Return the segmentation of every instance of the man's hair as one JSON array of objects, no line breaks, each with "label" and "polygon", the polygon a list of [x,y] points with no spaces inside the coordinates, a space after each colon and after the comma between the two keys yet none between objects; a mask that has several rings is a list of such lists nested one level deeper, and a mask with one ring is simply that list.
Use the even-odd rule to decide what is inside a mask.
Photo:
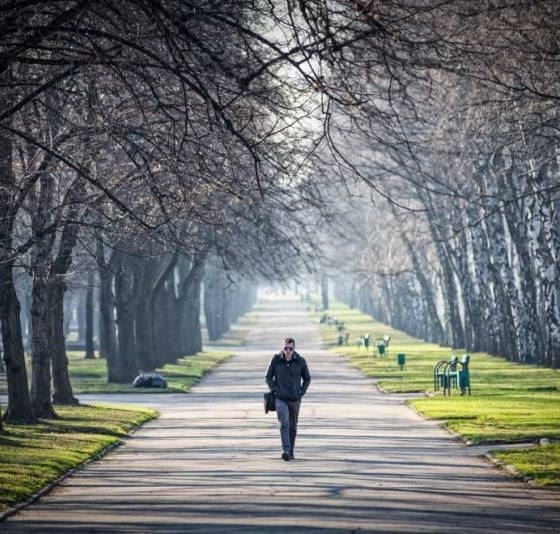
[{"label": "man's hair", "polygon": [[289,337],[288,337],[284,339],[284,343],[287,344],[293,344],[295,347],[295,340],[293,338]]}]

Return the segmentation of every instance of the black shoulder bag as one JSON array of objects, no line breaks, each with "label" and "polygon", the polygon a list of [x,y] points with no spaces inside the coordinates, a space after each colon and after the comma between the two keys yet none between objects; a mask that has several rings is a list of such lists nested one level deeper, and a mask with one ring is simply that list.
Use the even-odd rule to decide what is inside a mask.
[{"label": "black shoulder bag", "polygon": [[276,407],[275,405],[276,401],[276,397],[274,393],[270,392],[266,392],[265,394],[264,392],[264,410],[266,415],[269,411],[276,411]]}]

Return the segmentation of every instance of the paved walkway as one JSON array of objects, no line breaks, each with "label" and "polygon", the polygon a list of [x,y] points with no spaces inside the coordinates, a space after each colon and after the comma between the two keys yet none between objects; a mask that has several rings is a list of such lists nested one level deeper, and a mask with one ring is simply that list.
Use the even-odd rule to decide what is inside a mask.
[{"label": "paved walkway", "polygon": [[[317,326],[310,321],[297,300],[268,300],[244,350],[206,377],[189,395],[125,396],[130,402],[156,405],[162,417],[147,424],[111,454],[79,471],[42,499],[0,525],[0,531],[159,532],[243,533],[380,532],[478,533],[495,532],[560,532],[560,494],[531,488],[512,479],[476,456],[478,450],[464,446],[434,423],[426,421],[402,404],[405,396],[380,394],[372,383],[343,360],[322,349]],[[313,380],[302,406],[295,462],[282,462],[278,428],[274,414],[263,415],[261,398],[264,388],[264,375],[272,350],[278,349],[285,334],[295,336],[298,349],[308,360]]]}]

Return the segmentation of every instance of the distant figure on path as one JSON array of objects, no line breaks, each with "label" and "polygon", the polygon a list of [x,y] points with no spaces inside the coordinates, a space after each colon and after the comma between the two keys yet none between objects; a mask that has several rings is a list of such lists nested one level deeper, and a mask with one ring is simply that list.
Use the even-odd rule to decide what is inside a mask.
[{"label": "distant figure on path", "polygon": [[309,386],[311,379],[306,360],[295,351],[295,340],[289,337],[284,339],[284,349],[279,353],[274,355],[271,361],[266,374],[266,381],[270,389],[276,396],[276,411],[280,426],[280,433],[283,452],[281,458],[286,461],[294,459],[294,449],[296,437],[299,412],[302,398],[305,394]]}]

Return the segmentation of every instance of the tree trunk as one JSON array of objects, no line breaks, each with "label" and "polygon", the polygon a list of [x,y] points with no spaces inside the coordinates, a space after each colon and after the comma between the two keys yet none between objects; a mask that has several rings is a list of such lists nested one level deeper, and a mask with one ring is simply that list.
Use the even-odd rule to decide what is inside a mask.
[{"label": "tree trunk", "polygon": [[86,293],[85,304],[85,359],[95,359],[94,342],[94,294],[95,274],[93,270],[89,270],[88,273]]},{"label": "tree trunk", "polygon": [[186,288],[185,305],[185,327],[187,333],[186,348],[186,354],[191,355],[196,353],[202,351],[202,337],[200,321],[201,289],[202,281],[204,274],[204,262],[198,263],[196,261],[191,270],[193,276],[189,275],[189,282]]},{"label": "tree trunk", "polygon": [[170,287],[168,287],[168,293],[170,312],[171,310],[169,327],[171,332],[170,343],[171,356],[174,361],[184,355],[182,349],[182,339],[181,330],[182,320],[181,303],[176,292],[175,283],[174,278],[170,283]]},{"label": "tree trunk", "polygon": [[117,352],[117,345],[114,312],[114,297],[112,287],[114,276],[114,264],[117,258],[117,254],[113,253],[107,262],[105,256],[104,246],[99,236],[96,241],[96,259],[98,266],[98,271],[100,286],[98,298],[99,298],[99,357],[107,359],[107,366],[109,382],[114,381]]},{"label": "tree trunk", "polygon": [[[30,422],[35,419],[30,398],[21,331],[19,303],[13,282],[12,264],[7,261],[0,260],[0,302],[0,317],[2,328],[3,357],[5,366],[8,392],[8,405],[4,415],[4,419],[11,422],[19,421]],[[0,233],[0,242],[2,237]]]},{"label": "tree trunk", "polygon": [[52,365],[53,389],[53,402],[66,405],[78,404],[78,400],[73,395],[68,369],[68,360],[65,347],[64,326],[64,283],[59,279],[53,281],[49,286],[48,298],[49,302],[50,312],[49,320],[50,324],[50,342]]},{"label": "tree trunk", "polygon": [[152,324],[150,309],[150,299],[146,296],[140,296],[137,300],[134,316],[135,342],[136,348],[137,367],[139,371],[149,372],[155,369],[155,363],[153,359],[154,351]]},{"label": "tree trunk", "polygon": [[54,260],[49,277],[48,300],[50,311],[50,340],[52,359],[53,387],[53,401],[59,404],[78,404],[78,400],[74,397],[70,381],[68,366],[68,360],[66,352],[64,326],[64,298],[66,287],[64,279],[71,265],[73,251],[76,244],[79,230],[78,224],[73,224],[72,221],[77,221],[80,216],[79,201],[85,193],[81,178],[77,177],[74,181],[68,192],[69,207],[67,215],[68,222],[64,224],[60,240],[58,252]]},{"label": "tree trunk", "polygon": [[[181,344],[182,354],[187,355],[197,354],[202,348],[202,338],[200,322],[200,305],[201,285],[204,275],[204,271],[206,259],[206,253],[201,253],[200,255],[196,255],[190,265],[189,274],[184,274],[179,288],[177,306],[178,314],[180,323]],[[209,299],[209,304],[212,304],[213,299]],[[215,271],[211,274],[217,274]],[[212,286],[214,290],[216,286]]]},{"label": "tree trunk", "polygon": [[414,273],[420,285],[422,291],[423,297],[427,312],[427,317],[431,334],[431,341],[441,344],[444,339],[444,334],[437,310],[436,301],[433,289],[424,272],[424,268],[417,253],[412,245],[405,232],[401,232],[401,238],[403,239],[414,268]]},{"label": "tree trunk", "polygon": [[552,368],[560,368],[560,272],[558,267],[560,260],[560,237],[558,226],[560,219],[557,208],[549,199],[539,195],[539,187],[545,183],[557,183],[558,177],[557,153],[552,153],[549,158],[550,164],[542,166],[536,179],[532,178],[530,182],[533,193],[531,200],[531,205],[534,222],[532,226],[532,243],[535,250],[539,273],[542,284],[542,297],[544,317],[544,323],[546,327],[545,354],[541,363]]},{"label": "tree trunk", "polygon": [[129,382],[134,379],[137,374],[138,369],[136,363],[136,351],[134,331],[134,306],[132,289],[133,281],[133,275],[130,264],[132,259],[125,254],[114,252],[120,256],[116,262],[115,291],[115,300],[116,306],[118,347],[119,349],[116,360],[116,364],[108,377],[110,382]]},{"label": "tree trunk", "polygon": [[135,338],[136,349],[137,367],[141,372],[153,371],[155,368],[154,357],[154,348],[153,325],[151,314],[152,293],[152,287],[154,280],[154,272],[153,261],[150,257],[137,262],[138,267],[135,271],[134,276],[134,291],[133,298],[135,303],[134,312]]},{"label": "tree trunk", "polygon": [[322,273],[320,278],[321,288],[321,292],[322,306],[323,310],[329,310],[329,297],[328,280],[328,276],[324,273]]},{"label": "tree trunk", "polygon": [[221,286],[219,280],[219,272],[216,267],[212,266],[206,269],[206,275],[204,279],[204,310],[209,340],[214,341],[220,338],[224,332],[221,331],[222,295]]},{"label": "tree trunk", "polygon": [[[519,341],[520,361],[537,363],[544,350],[543,342],[544,334],[539,323],[537,299],[537,289],[535,284],[537,277],[531,255],[528,233],[528,226],[525,214],[526,208],[526,200],[522,198],[514,202],[505,202],[504,211],[508,228],[517,258],[517,270],[520,283],[519,330]],[[495,174],[501,190],[506,191],[515,191],[519,184],[515,183],[513,168]]]},{"label": "tree trunk", "polygon": [[349,301],[349,307],[352,309],[357,307],[357,302],[358,298],[357,291],[357,285],[356,281],[352,281],[350,292]]},{"label": "tree trunk", "polygon": [[[14,181],[14,175],[12,165],[12,141],[10,137],[3,134],[4,130],[0,129],[0,285],[0,319],[2,327],[3,358],[5,363],[8,393],[8,406],[3,417],[9,421],[30,421],[34,419],[27,378],[20,319],[20,304],[14,287],[12,250],[13,246],[12,233],[16,215],[13,204],[13,199],[17,191]],[[9,83],[10,73],[9,69],[0,75],[2,82]],[[4,99],[4,105],[9,105],[8,99]]]},{"label": "tree trunk", "polygon": [[67,337],[70,332],[70,324],[73,316],[74,310],[74,297],[75,295],[73,290],[69,288],[66,288],[64,298],[64,326],[63,324],[64,332],[64,336]]},{"label": "tree trunk", "polygon": [[32,370],[31,397],[34,413],[39,418],[55,418],[56,414],[52,406],[51,393],[51,366],[49,340],[50,327],[49,320],[48,291],[46,274],[40,271],[35,273],[32,292],[32,330],[31,353]]},{"label": "tree trunk", "polygon": [[179,257],[178,252],[171,255],[162,257],[158,263],[154,272],[154,279],[150,289],[150,315],[151,327],[153,334],[152,347],[152,358],[156,367],[175,361],[175,356],[173,353],[171,338],[172,337],[171,324],[173,307],[173,303],[171,299],[174,295],[173,290],[173,282],[174,270]]},{"label": "tree trunk", "polygon": [[78,343],[85,343],[86,333],[86,306],[85,302],[86,292],[83,288],[79,288],[76,292],[76,314],[78,330]]},{"label": "tree trunk", "polygon": [[172,305],[170,301],[169,291],[167,283],[164,283],[161,289],[158,291],[153,300],[151,310],[151,319],[153,324],[154,340],[154,360],[157,368],[165,364],[174,362],[172,338],[173,334],[171,329]]}]

